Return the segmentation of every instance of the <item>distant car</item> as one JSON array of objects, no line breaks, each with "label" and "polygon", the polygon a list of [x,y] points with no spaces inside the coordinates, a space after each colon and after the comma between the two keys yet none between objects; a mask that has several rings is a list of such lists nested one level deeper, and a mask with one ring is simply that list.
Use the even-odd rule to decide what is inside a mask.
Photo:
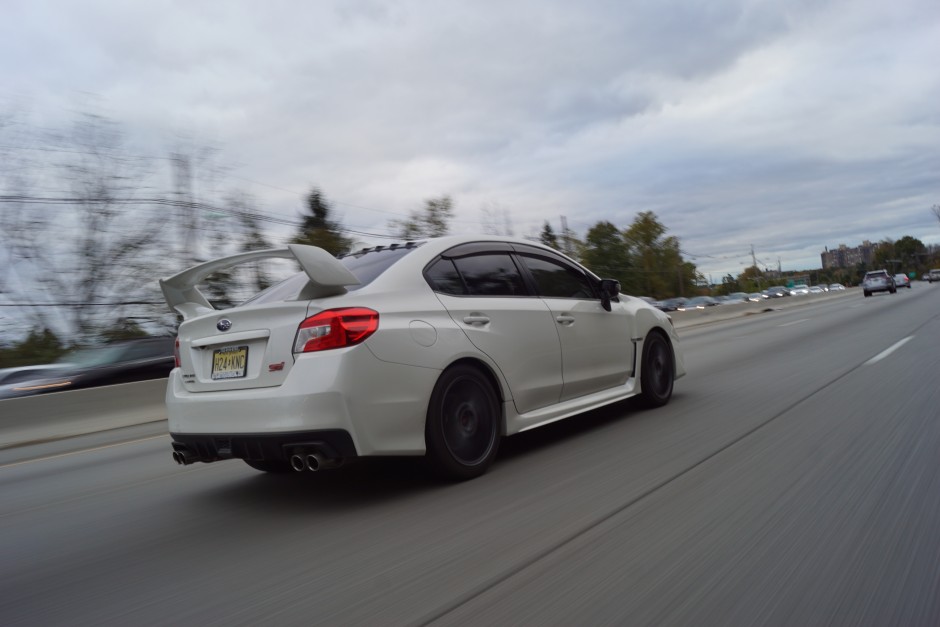
[{"label": "distant car", "polygon": [[927,275],[928,281],[931,283],[935,281],[940,281],[940,269],[932,269]]},{"label": "distant car", "polygon": [[52,365],[58,368],[34,383],[40,392],[59,391],[163,378],[168,377],[175,364],[174,351],[174,338],[168,336],[133,339],[78,349],[66,354],[61,361]]},{"label": "distant car", "polygon": [[758,292],[748,293],[748,302],[761,302],[764,298],[762,293]]},{"label": "distant car", "polygon": [[796,285],[789,289],[790,295],[806,295],[810,293],[810,288],[804,284],[799,284],[801,285]]},{"label": "distant car", "polygon": [[723,304],[739,304],[748,302],[748,294],[743,292],[736,292],[728,295],[726,299]]},{"label": "distant car", "polygon": [[780,286],[775,286],[767,289],[762,292],[764,298],[777,298],[790,296],[790,291],[786,287]]},{"label": "distant car", "polygon": [[836,283],[834,283],[829,285],[829,291],[843,291],[846,289],[842,284]]},{"label": "distant car", "polygon": [[863,293],[866,298],[877,292],[888,292],[895,295],[897,289],[894,277],[885,270],[880,270],[867,272],[862,283]]},{"label": "distant car", "polygon": [[909,277],[904,273],[894,275],[894,279],[897,287],[905,287],[909,289],[911,288],[911,282]]},{"label": "distant car", "polygon": [[695,297],[682,304],[678,309],[678,311],[687,311],[699,309],[704,309],[707,307],[716,306],[720,303],[716,299],[709,296],[698,296],[700,297]]},{"label": "distant car", "polygon": [[661,311],[668,312],[677,311],[680,306],[685,303],[689,299],[682,297],[675,297],[661,301],[658,307]]},{"label": "distant car", "polygon": [[828,291],[821,286],[817,285],[815,286],[811,286],[809,289],[809,293],[812,294],[822,294]]}]

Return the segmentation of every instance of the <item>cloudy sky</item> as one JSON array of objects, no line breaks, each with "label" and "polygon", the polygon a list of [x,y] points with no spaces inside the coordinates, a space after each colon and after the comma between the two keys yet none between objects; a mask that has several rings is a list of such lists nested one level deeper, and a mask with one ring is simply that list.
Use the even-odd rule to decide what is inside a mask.
[{"label": "cloudy sky", "polygon": [[763,0],[397,1],[360,0],[296,2],[66,0],[0,0],[0,102],[29,108],[33,120],[53,127],[90,94],[101,111],[121,123],[136,150],[165,155],[168,139],[182,133],[219,146],[232,183],[256,196],[265,212],[297,218],[303,192],[316,184],[334,201],[345,226],[378,233],[434,195],[450,194],[456,202],[455,232],[480,232],[485,215],[509,214],[515,235],[536,235],[547,218],[558,231],[561,215],[580,236],[600,219],[626,227],[638,211],[653,210],[704,273],[737,273],[750,263],[751,244],[762,264],[792,269],[818,267],[822,248],[909,235],[940,244],[940,225],[929,209],[940,202],[940,3],[935,0]]}]

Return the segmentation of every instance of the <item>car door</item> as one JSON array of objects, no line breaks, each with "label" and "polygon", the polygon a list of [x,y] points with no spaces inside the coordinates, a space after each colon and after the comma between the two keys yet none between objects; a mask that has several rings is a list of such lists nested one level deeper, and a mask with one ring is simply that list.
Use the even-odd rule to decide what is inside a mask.
[{"label": "car door", "polygon": [[479,245],[459,247],[430,265],[425,275],[441,302],[457,325],[462,328],[473,345],[495,362],[509,386],[517,412],[521,414],[557,403],[562,391],[562,359],[558,333],[551,313],[544,302],[530,293],[509,250],[490,250]]},{"label": "car door", "polygon": [[561,399],[566,400],[623,385],[632,374],[635,347],[632,341],[634,319],[619,302],[612,302],[611,311],[606,311],[602,305],[595,281],[579,267],[560,257],[555,257],[541,251],[536,253],[523,252],[519,257],[535,284],[538,293],[550,310],[561,342],[563,385]]}]

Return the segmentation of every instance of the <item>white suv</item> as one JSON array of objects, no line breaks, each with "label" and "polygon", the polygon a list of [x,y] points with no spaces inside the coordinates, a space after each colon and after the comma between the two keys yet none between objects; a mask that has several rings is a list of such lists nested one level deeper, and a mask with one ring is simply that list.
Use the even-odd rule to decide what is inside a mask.
[{"label": "white suv", "polygon": [[867,272],[862,283],[863,292],[865,297],[869,297],[875,292],[886,291],[894,295],[897,290],[894,277],[885,270],[881,270]]}]

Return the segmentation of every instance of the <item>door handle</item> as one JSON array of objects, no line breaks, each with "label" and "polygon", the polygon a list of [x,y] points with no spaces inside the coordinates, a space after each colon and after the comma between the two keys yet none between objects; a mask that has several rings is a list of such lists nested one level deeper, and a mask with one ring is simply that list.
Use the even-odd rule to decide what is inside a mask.
[{"label": "door handle", "polygon": [[575,318],[572,316],[564,314],[556,316],[556,321],[560,324],[564,326],[570,326],[574,324]]},{"label": "door handle", "polygon": [[464,317],[463,320],[465,323],[474,326],[483,326],[489,323],[490,321],[489,317],[484,315],[476,314],[472,314]]}]

